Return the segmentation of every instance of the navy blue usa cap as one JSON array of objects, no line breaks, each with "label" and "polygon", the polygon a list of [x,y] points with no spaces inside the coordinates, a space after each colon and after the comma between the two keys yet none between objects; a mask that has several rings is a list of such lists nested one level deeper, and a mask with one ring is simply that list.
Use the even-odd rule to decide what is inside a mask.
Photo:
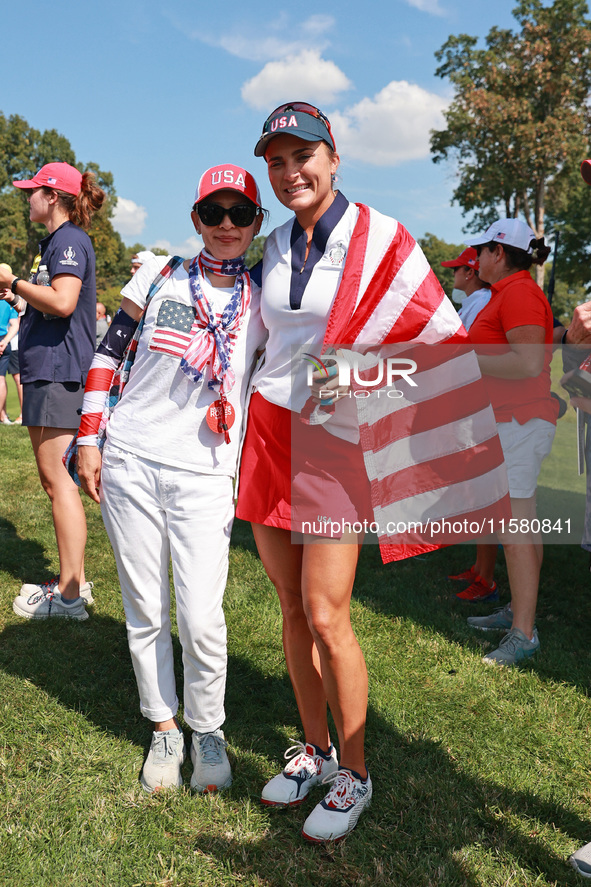
[{"label": "navy blue usa cap", "polygon": [[262,133],[255,147],[254,154],[259,157],[264,155],[268,144],[273,137],[283,134],[290,134],[307,141],[317,141],[321,140],[327,143],[332,150],[337,150],[332,134],[329,120],[322,112],[313,105],[303,102],[293,102],[284,104],[275,109],[265,122]]}]

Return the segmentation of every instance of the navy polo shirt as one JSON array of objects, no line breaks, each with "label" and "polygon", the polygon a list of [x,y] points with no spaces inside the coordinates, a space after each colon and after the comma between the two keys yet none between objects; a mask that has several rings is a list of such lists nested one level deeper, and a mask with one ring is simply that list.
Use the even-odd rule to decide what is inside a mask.
[{"label": "navy polo shirt", "polygon": [[40,242],[40,260],[38,268],[31,278],[31,282],[41,285],[50,285],[53,278],[60,274],[71,274],[81,279],[82,284],[78,302],[74,311],[69,317],[64,318],[48,315],[28,305],[20,325],[19,348],[21,380],[24,384],[40,380],[47,381],[84,383],[94,354],[96,331],[96,299],[95,256],[90,237],[71,221],[67,221]]}]

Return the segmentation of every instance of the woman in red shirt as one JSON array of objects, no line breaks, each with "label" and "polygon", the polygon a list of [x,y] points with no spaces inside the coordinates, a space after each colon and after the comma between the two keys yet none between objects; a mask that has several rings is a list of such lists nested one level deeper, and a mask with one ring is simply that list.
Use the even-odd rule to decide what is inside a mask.
[{"label": "woman in red shirt", "polygon": [[539,534],[531,533],[531,521],[536,518],[536,486],[541,463],[552,447],[559,404],[550,396],[550,365],[552,353],[553,318],[549,304],[543,292],[530,276],[529,269],[532,264],[543,265],[550,250],[528,225],[517,219],[501,219],[492,225],[480,236],[469,241],[479,253],[480,277],[492,285],[492,298],[473,323],[470,332],[493,407],[507,468],[513,518],[519,521],[520,532],[498,536],[504,547],[511,592],[511,603],[488,617],[472,617],[467,620],[472,626],[486,630],[503,629],[508,630],[498,648],[484,657],[484,662],[511,665],[533,655],[539,648],[535,619],[542,551]]}]

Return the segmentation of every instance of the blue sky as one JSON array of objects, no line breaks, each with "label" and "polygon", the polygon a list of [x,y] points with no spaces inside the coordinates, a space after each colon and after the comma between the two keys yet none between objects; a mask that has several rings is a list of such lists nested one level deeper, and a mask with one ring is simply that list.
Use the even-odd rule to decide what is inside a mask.
[{"label": "blue sky", "polygon": [[189,216],[197,180],[206,167],[228,161],[244,166],[256,176],[271,217],[262,234],[288,218],[269,187],[264,161],[252,155],[266,115],[283,100],[308,100],[318,105],[331,119],[341,160],[340,188],[351,201],[364,202],[400,220],[416,238],[430,232],[451,242],[461,242],[464,222],[458,207],[452,207],[453,169],[447,164],[433,165],[428,152],[428,130],[442,126],[441,114],[451,97],[449,84],[435,77],[435,52],[451,34],[468,33],[483,37],[493,25],[515,27],[513,0],[499,0],[494,4],[464,0],[397,0],[304,4],[259,0],[255,3],[141,0],[93,0],[84,4],[54,0],[50,4],[27,0],[5,5],[2,18],[3,68],[0,108],[6,115],[19,114],[39,130],[54,128],[68,138],[80,162],[93,161],[113,173],[119,202],[115,225],[126,242],[162,246],[188,256],[198,247]]}]

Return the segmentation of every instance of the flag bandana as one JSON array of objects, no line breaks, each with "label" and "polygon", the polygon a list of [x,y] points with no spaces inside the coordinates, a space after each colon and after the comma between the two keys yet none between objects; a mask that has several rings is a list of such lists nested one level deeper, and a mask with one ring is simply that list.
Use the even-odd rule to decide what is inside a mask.
[{"label": "flag bandana", "polygon": [[201,260],[204,268],[214,274],[220,276],[235,276],[239,274],[244,274],[247,270],[244,260],[244,255],[228,260],[218,260],[206,250],[203,249],[200,254]]},{"label": "flag bandana", "polygon": [[229,393],[235,384],[235,375],[230,362],[231,354],[245,314],[250,304],[251,296],[250,276],[246,270],[237,273],[233,292],[218,321],[201,285],[207,265],[213,257],[207,255],[204,263],[203,252],[192,260],[189,270],[189,277],[192,299],[196,314],[197,329],[181,360],[181,370],[195,383],[201,379],[208,363],[211,367],[211,378],[207,386],[212,389],[219,383],[221,392]]}]

